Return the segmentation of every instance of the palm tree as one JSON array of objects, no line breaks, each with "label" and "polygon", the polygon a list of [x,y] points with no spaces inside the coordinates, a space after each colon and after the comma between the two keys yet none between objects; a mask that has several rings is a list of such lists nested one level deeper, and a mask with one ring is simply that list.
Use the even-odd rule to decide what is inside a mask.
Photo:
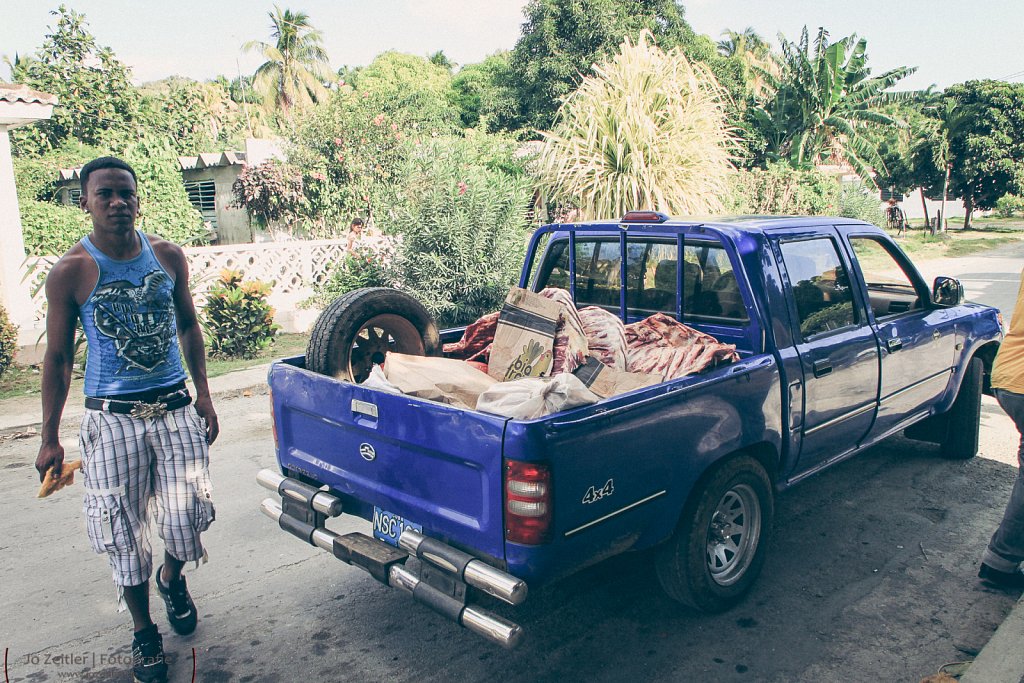
[{"label": "palm tree", "polygon": [[308,15],[302,12],[283,11],[275,5],[274,11],[268,14],[272,22],[271,33],[274,44],[254,40],[246,42],[243,46],[244,51],[256,51],[267,60],[256,69],[253,86],[264,94],[264,102],[267,108],[279,107],[287,118],[292,107],[306,105],[319,99],[325,91],[323,83],[331,78],[327,54],[322,45],[322,33],[311,26]]},{"label": "palm tree", "polygon": [[850,165],[866,182],[874,184],[871,166],[881,166],[882,162],[871,139],[872,131],[885,126],[902,126],[903,122],[880,111],[881,104],[913,98],[914,92],[893,93],[885,92],[898,81],[915,72],[916,68],[898,67],[873,78],[866,64],[866,41],[851,35],[833,43],[829,43],[827,30],[820,29],[812,46],[805,26],[798,44],[782,39],[783,71],[774,86],[774,95],[754,109],[751,116],[769,141],[771,155],[785,157],[796,166],[813,165],[827,160]]},{"label": "palm tree", "polygon": [[703,64],[691,64],[677,47],[665,53],[656,46],[650,33],[644,30],[635,46],[627,39],[611,62],[594,66],[595,76],[586,77],[578,90],[562,103],[553,131],[543,132],[544,142],[539,161],[541,183],[550,199],[578,206],[583,218],[619,216],[632,209],[653,209],[672,214],[719,213],[723,208],[721,197],[728,196],[728,176],[732,169],[736,140],[726,121],[724,92],[711,72]]},{"label": "palm tree", "polygon": [[719,54],[739,61],[747,93],[755,97],[762,97],[767,94],[770,80],[779,75],[780,67],[768,43],[752,27],[748,27],[741,33],[729,30],[723,31],[723,39],[718,42],[717,47]]},{"label": "palm tree", "polygon": [[724,38],[717,43],[718,53],[725,57],[731,57],[750,53],[757,54],[767,49],[767,43],[752,27],[748,27],[741,33],[729,30],[723,31]]}]

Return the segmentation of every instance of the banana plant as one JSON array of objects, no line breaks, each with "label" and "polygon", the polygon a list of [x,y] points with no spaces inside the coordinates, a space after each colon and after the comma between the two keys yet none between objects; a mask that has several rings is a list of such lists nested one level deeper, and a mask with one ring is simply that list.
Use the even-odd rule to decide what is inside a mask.
[{"label": "banana plant", "polygon": [[910,99],[915,93],[889,91],[897,82],[917,71],[912,67],[899,67],[873,77],[867,63],[866,40],[853,34],[832,43],[825,28],[820,28],[812,43],[805,26],[799,41],[794,43],[780,36],[783,68],[770,95],[755,107],[751,117],[769,142],[769,155],[802,167],[828,162],[849,164],[867,183],[874,185],[872,169],[884,167],[871,133],[888,126],[906,126],[901,120],[879,110],[883,104]]}]

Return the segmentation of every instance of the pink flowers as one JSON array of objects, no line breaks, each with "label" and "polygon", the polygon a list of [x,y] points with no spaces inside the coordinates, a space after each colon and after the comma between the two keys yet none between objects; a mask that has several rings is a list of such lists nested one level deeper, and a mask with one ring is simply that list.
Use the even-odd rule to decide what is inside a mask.
[{"label": "pink flowers", "polygon": [[338,162],[343,162],[345,158],[343,154],[339,152],[339,153],[336,154],[336,158]]},{"label": "pink flowers", "polygon": [[382,113],[373,118],[373,124],[377,126],[381,126],[384,122],[386,116]]},{"label": "pink flowers", "polygon": [[340,146],[343,144],[343,140],[339,137],[335,137],[337,138],[334,138],[333,142],[335,146]]},{"label": "pink flowers", "polygon": [[458,184],[458,193],[460,196],[464,194],[468,190],[468,186],[465,182],[461,181]]},{"label": "pink flowers", "polygon": [[315,172],[311,174],[312,178],[319,181],[324,181],[326,180],[326,176],[322,173],[318,172]]}]

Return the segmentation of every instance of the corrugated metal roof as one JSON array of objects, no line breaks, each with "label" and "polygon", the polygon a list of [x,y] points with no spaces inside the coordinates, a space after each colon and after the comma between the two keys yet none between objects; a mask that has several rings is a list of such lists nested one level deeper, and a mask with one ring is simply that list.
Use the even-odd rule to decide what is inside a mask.
[{"label": "corrugated metal roof", "polygon": [[59,99],[54,95],[34,90],[22,84],[16,84],[0,82],[0,102],[19,103],[38,103],[46,105],[56,105]]},{"label": "corrugated metal roof", "polygon": [[[178,157],[180,170],[185,171],[220,166],[242,165],[246,164],[246,154],[242,151],[224,151],[226,152],[205,153],[195,156],[186,156]],[[69,169],[59,169],[59,181],[76,180],[80,178],[80,167]]]}]

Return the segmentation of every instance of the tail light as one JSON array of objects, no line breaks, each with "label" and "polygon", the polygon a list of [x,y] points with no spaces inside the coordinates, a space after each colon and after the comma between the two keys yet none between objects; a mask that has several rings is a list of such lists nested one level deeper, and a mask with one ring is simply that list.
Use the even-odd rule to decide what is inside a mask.
[{"label": "tail light", "polygon": [[551,475],[548,465],[510,460],[505,460],[505,537],[507,541],[521,544],[534,545],[545,543],[549,540],[552,515],[552,498]]}]

